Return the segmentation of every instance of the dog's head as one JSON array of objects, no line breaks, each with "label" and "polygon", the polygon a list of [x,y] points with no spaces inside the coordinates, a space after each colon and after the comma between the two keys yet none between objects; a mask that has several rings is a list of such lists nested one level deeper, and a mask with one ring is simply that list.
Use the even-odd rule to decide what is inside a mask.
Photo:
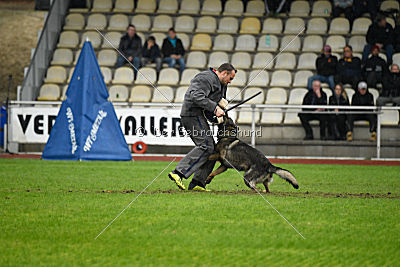
[{"label": "dog's head", "polygon": [[218,125],[218,131],[217,136],[218,140],[223,138],[230,137],[237,137],[237,127],[233,120],[227,115],[224,115],[223,118],[223,122]]}]

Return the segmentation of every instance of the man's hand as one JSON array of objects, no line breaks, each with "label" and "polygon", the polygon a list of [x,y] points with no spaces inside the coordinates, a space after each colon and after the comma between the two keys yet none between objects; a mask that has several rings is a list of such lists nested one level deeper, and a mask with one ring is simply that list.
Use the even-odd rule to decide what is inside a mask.
[{"label": "man's hand", "polygon": [[226,109],[227,105],[228,105],[228,101],[226,99],[222,98],[218,103],[218,104],[222,109]]},{"label": "man's hand", "polygon": [[381,50],[383,46],[384,45],[380,43],[376,43],[376,44],[379,48]]},{"label": "man's hand", "polygon": [[217,105],[214,111],[214,114],[218,117],[220,117],[224,115],[225,114],[224,110]]},{"label": "man's hand", "polygon": [[132,61],[133,59],[132,55],[131,57],[130,55],[128,58],[129,61]]},{"label": "man's hand", "polygon": [[315,93],[317,97],[317,98],[321,98],[321,91],[319,90],[317,91],[315,91]]},{"label": "man's hand", "polygon": [[172,58],[177,59],[178,59],[182,56],[180,55],[173,54],[169,56]]}]

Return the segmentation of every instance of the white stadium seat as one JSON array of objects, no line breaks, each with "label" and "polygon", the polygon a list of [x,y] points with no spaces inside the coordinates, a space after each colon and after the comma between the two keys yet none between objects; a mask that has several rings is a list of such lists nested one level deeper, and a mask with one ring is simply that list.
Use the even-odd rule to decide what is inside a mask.
[{"label": "white stadium seat", "polygon": [[87,30],[96,30],[96,29],[100,30],[104,30],[105,29],[107,25],[107,21],[106,16],[103,16],[105,15],[94,13],[96,14],[93,14],[89,15],[86,27],[84,28]]},{"label": "white stadium seat", "polygon": [[81,14],[74,14],[74,13],[66,16],[65,20],[65,24],[63,30],[81,30],[84,28],[85,24],[85,19],[83,15]]},{"label": "white stadium seat", "polygon": [[200,51],[193,51],[195,52],[190,52],[187,57],[186,67],[191,68],[197,68],[202,69],[206,66],[207,62],[207,58],[205,53]]},{"label": "white stadium seat", "polygon": [[366,35],[368,29],[372,22],[371,19],[362,17],[354,20],[352,29],[351,34],[353,35],[357,34],[362,35]]},{"label": "white stadium seat", "polygon": [[295,68],[294,67],[296,66],[296,58],[294,54],[289,52],[283,52],[277,57],[275,65],[275,69],[286,69],[290,70]]},{"label": "white stadium seat", "polygon": [[256,0],[252,0],[247,2],[246,11],[244,14],[246,16],[253,16],[260,17],[264,15],[265,10],[265,6],[263,1]]},{"label": "white stadium seat", "polygon": [[159,85],[177,85],[179,82],[179,72],[177,69],[173,68],[163,68],[160,72],[158,82]]},{"label": "white stadium seat", "polygon": [[134,73],[132,68],[128,67],[121,67],[117,69],[116,69],[114,74],[114,78],[112,81],[113,84],[125,84],[130,85],[133,83],[134,79]]},{"label": "white stadium seat", "polygon": [[262,88],[258,87],[247,87],[243,92],[243,98],[246,99],[259,92],[261,92],[262,93],[247,102],[249,104],[262,104],[264,103],[265,95],[264,91]]},{"label": "white stadium seat", "polygon": [[217,23],[215,18],[210,16],[201,16],[197,22],[197,27],[195,31],[197,33],[215,33],[217,27]]},{"label": "white stadium seat", "polygon": [[147,13],[152,14],[155,12],[156,8],[156,0],[138,0],[137,5],[135,12],[136,13]]},{"label": "white stadium seat", "polygon": [[111,16],[109,22],[108,31],[114,31],[112,30],[119,31],[124,31],[127,29],[129,22],[128,16],[121,14],[118,14]]},{"label": "white stadium seat", "polygon": [[[292,89],[290,92],[288,104],[297,105],[301,105],[304,97],[308,90],[303,88],[299,88],[297,89]],[[285,115],[284,124],[300,124],[300,120],[297,112],[301,111],[296,109],[289,109],[287,113]]]},{"label": "white stadium seat", "polygon": [[214,39],[214,43],[213,50],[216,51],[232,51],[234,47],[234,40],[232,36],[228,34],[219,34],[221,35],[217,35]]},{"label": "white stadium seat", "polygon": [[200,1],[196,0],[182,0],[179,11],[180,14],[188,14],[192,15],[199,14],[200,8]]},{"label": "white stadium seat", "polygon": [[79,36],[76,32],[72,31],[64,31],[62,32],[61,32],[59,40],[57,47],[64,48],[75,48],[78,46],[79,42]]},{"label": "white stadium seat", "polygon": [[39,94],[39,95],[37,98],[38,101],[57,101],[60,97],[60,89],[58,85],[54,84],[43,84],[40,89]]},{"label": "white stadium seat", "polygon": [[313,53],[303,53],[299,56],[297,69],[304,70],[315,70],[316,68],[316,60],[318,56],[317,54]]},{"label": "white stadium seat", "polygon": [[267,91],[266,101],[265,99],[265,104],[286,104],[287,100],[287,94],[285,89],[281,88],[272,88]]},{"label": "white stadium seat", "polygon": [[399,114],[398,110],[384,110],[382,115],[381,116],[381,121],[382,125],[395,126],[397,126],[399,123]]},{"label": "white stadium seat", "polygon": [[135,25],[136,31],[147,31],[150,29],[151,25],[151,20],[149,16],[144,14],[139,14],[132,17],[131,24]]},{"label": "white stadium seat", "polygon": [[194,20],[192,17],[185,15],[184,15],[176,18],[175,26],[175,30],[178,32],[193,33],[195,25]]},{"label": "white stadium seat", "polygon": [[255,69],[272,69],[274,65],[274,61],[273,60],[274,56],[270,53],[266,52],[258,52],[254,57],[252,68]]},{"label": "white stadium seat", "polygon": [[305,52],[321,52],[323,48],[323,40],[321,36],[315,35],[309,35],[304,38],[303,46],[302,51]]},{"label": "white stadium seat", "polygon": [[178,9],[178,1],[176,0],[160,0],[157,12],[159,14],[176,14]]},{"label": "white stadium seat", "polygon": [[285,35],[281,40],[280,50],[288,52],[296,52],[300,51],[301,46],[301,42],[300,38],[299,38],[294,35]]},{"label": "white stadium seat", "polygon": [[345,18],[342,18],[338,17],[340,18],[335,18],[331,21],[330,25],[329,34],[344,34],[342,35],[348,34],[350,29],[350,25],[349,21]]},{"label": "white stadium seat", "polygon": [[180,82],[180,85],[189,85],[191,81],[200,71],[197,69],[190,69],[188,68],[183,71]]},{"label": "white stadium seat", "polygon": [[242,16],[244,8],[243,3],[242,1],[234,0],[229,0],[225,2],[223,16]]},{"label": "white stadium seat", "polygon": [[173,27],[173,22],[171,17],[167,15],[159,15],[155,17],[153,21],[153,26],[151,30],[151,31],[156,32],[167,32],[169,28]]},{"label": "white stadium seat", "polygon": [[289,18],[286,22],[284,32],[284,34],[293,34],[297,35],[298,34],[302,31],[302,33],[304,33],[305,25],[304,20],[300,18]]},{"label": "white stadium seat", "polygon": [[279,46],[279,42],[277,36],[268,34],[260,37],[258,43],[257,51],[263,51],[274,52],[278,50]]},{"label": "white stadium seat", "polygon": [[174,102],[177,103],[182,103],[184,99],[184,96],[188,88],[188,86],[183,86],[179,87],[176,91]]},{"label": "white stadium seat", "polygon": [[88,31],[83,34],[81,38],[81,42],[80,47],[82,47],[85,41],[89,40],[90,41],[92,45],[95,49],[100,47],[101,43],[102,40],[100,35],[95,31]]},{"label": "white stadium seat", "polygon": [[234,79],[233,80],[230,84],[232,86],[236,86],[241,87],[245,85],[247,81],[247,76],[245,71],[240,71],[239,69],[236,74]]},{"label": "white stadium seat", "polygon": [[331,46],[332,50],[332,52],[342,52],[343,49],[346,44],[346,41],[344,37],[339,35],[332,35],[328,37],[326,41],[326,44]]},{"label": "white stadium seat", "polygon": [[106,67],[100,67],[101,72],[103,76],[105,84],[109,84],[111,82],[112,78],[112,73],[110,68]]},{"label": "white stadium seat", "polygon": [[115,50],[109,49],[103,49],[105,50],[101,50],[98,55],[98,62],[100,66],[107,66],[112,67],[116,64],[117,58],[117,53]]},{"label": "white stadium seat", "polygon": [[46,83],[51,83],[64,84],[67,79],[67,74],[65,68],[61,66],[52,66],[47,69],[46,77],[44,81]]},{"label": "white stadium seat", "polygon": [[109,99],[113,102],[125,102],[127,101],[129,97],[129,93],[128,88],[124,85],[114,85],[110,87],[109,92]]},{"label": "white stadium seat", "polygon": [[308,79],[309,77],[313,76],[313,73],[311,71],[305,70],[300,70],[302,71],[297,71],[294,77],[293,85],[291,86],[296,87],[303,87],[303,88],[307,87]]},{"label": "white stadium seat", "polygon": [[202,9],[200,13],[202,15],[208,15],[217,16],[221,13],[222,9],[222,4],[220,0],[204,0],[203,2]]},{"label": "white stadium seat", "polygon": [[307,29],[306,33],[309,34],[326,34],[328,27],[326,19],[322,18],[313,18],[309,20],[307,25]]},{"label": "white stadium seat", "polygon": [[156,70],[152,68],[145,67],[140,69],[139,68],[136,79],[135,84],[147,84],[152,83],[150,84],[155,84],[157,79],[157,75]]},{"label": "white stadium seat", "polygon": [[256,41],[254,35],[244,34],[243,35],[239,35],[239,37],[237,38],[235,50],[238,51],[255,51],[256,45]]},{"label": "white stadium seat", "polygon": [[213,52],[209,55],[208,66],[210,67],[217,68],[222,64],[228,62],[229,62],[229,57],[227,53],[225,52]]},{"label": "white stadium seat", "polygon": [[307,1],[293,1],[291,4],[289,16],[292,17],[305,17],[309,16],[310,10],[309,2]]},{"label": "white stadium seat", "polygon": [[283,29],[283,27],[282,20],[278,18],[268,18],[264,20],[263,25],[262,33],[273,34],[281,34]]},{"label": "white stadium seat", "polygon": [[314,1],[312,9],[311,17],[330,17],[331,15],[332,10],[332,6],[330,2],[326,0],[321,0],[317,1]]},{"label": "white stadium seat", "polygon": [[364,47],[366,44],[366,40],[365,36],[352,36],[349,40],[349,45],[352,46],[353,52],[359,52],[361,53],[363,51]]},{"label": "white stadium seat", "polygon": [[153,96],[151,102],[162,103],[171,103],[174,99],[174,93],[173,89],[169,86],[159,86],[154,89],[153,92]]},{"label": "white stadium seat", "polygon": [[116,0],[115,2],[115,6],[113,10],[114,13],[130,13],[133,11],[134,7],[134,0]]},{"label": "white stadium seat", "polygon": [[93,1],[93,5],[91,11],[92,12],[107,12],[111,11],[112,5],[112,0],[95,0]]},{"label": "white stadium seat", "polygon": [[254,70],[250,72],[248,80],[248,85],[251,86],[259,86],[263,88],[267,87],[269,82],[269,75],[267,71],[263,70]]},{"label": "white stadium seat", "polygon": [[53,58],[51,62],[51,65],[65,65],[67,66],[72,64],[73,60],[73,55],[72,50],[68,49],[59,48],[54,51]]},{"label": "white stadium seat", "polygon": [[219,20],[219,24],[217,32],[220,33],[237,33],[239,28],[239,23],[237,19],[232,17],[224,17],[220,19]]},{"label": "white stadium seat", "polygon": [[234,86],[228,86],[228,88],[226,94],[226,99],[231,102],[238,102],[242,100],[242,89],[239,88]]},{"label": "white stadium seat", "polygon": [[249,69],[251,66],[251,57],[249,53],[245,52],[237,52],[232,55],[231,64],[236,67],[234,68],[241,69]]},{"label": "white stadium seat", "polygon": [[274,71],[271,77],[271,81],[270,86],[273,87],[290,87],[292,80],[291,74],[289,71],[285,70],[276,70],[278,71]]},{"label": "white stadium seat", "polygon": [[128,101],[130,102],[134,102],[145,103],[150,102],[151,97],[152,93],[152,89],[148,86],[144,85],[137,85],[139,86],[134,86],[131,90],[130,97]]},{"label": "white stadium seat", "polygon": [[[120,40],[122,36],[122,33],[120,32],[109,32],[105,34],[105,39],[101,47],[104,48],[113,48],[113,46],[117,48],[119,47]],[[111,44],[109,43],[110,41],[111,43]]]}]

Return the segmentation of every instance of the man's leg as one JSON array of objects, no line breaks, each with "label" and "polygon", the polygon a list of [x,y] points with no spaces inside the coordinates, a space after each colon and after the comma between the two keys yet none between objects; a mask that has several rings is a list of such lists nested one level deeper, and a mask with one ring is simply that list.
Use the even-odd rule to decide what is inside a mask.
[{"label": "man's leg", "polygon": [[[392,98],[390,97],[383,97],[381,96],[377,98],[376,103],[377,106],[383,106],[387,104],[388,103],[392,102]],[[399,98],[400,100],[400,97]]]},{"label": "man's leg", "polygon": [[134,71],[136,77],[137,71],[140,67],[140,58],[138,57],[133,57],[133,58],[132,62],[135,68]]},{"label": "man's leg", "polygon": [[364,47],[362,55],[362,64],[365,64],[367,59],[368,59],[368,57],[370,53],[371,47],[372,45],[367,43]]},{"label": "man's leg", "polygon": [[306,134],[306,135],[304,139],[307,140],[312,140],[313,138],[313,134],[312,129],[309,122],[311,119],[311,114],[299,113],[298,115],[299,117]]},{"label": "man's leg", "polygon": [[392,65],[393,61],[392,59],[393,57],[393,45],[391,44],[387,45],[385,47],[387,59],[387,64],[388,66]]},{"label": "man's leg", "polygon": [[393,97],[392,100],[392,102],[396,104],[398,106],[400,106],[400,97]]},{"label": "man's leg", "polygon": [[117,57],[117,61],[115,67],[118,68],[126,64],[127,63],[124,58],[120,55]]},{"label": "man's leg", "polygon": [[149,58],[146,57],[142,57],[141,60],[141,66],[144,67],[146,66],[148,61],[149,61]]},{"label": "man's leg", "polygon": [[165,61],[168,65],[168,67],[173,68],[174,68],[175,64],[176,64],[176,60],[174,58],[168,57],[166,58],[164,58],[164,63]]},{"label": "man's leg", "polygon": [[159,73],[161,69],[162,65],[162,59],[159,57],[155,59],[156,66],[156,70],[158,74]]},{"label": "man's leg", "polygon": [[320,133],[320,138],[321,140],[325,140],[326,138],[326,128],[327,120],[326,115],[321,114],[316,116],[319,121]]},{"label": "man's leg", "polygon": [[331,90],[333,91],[335,87],[334,75],[330,75],[329,77],[328,75],[328,83]]},{"label": "man's leg", "polygon": [[185,63],[183,57],[180,57],[178,60],[178,61],[180,68],[180,69],[181,74],[184,70],[185,68]]}]

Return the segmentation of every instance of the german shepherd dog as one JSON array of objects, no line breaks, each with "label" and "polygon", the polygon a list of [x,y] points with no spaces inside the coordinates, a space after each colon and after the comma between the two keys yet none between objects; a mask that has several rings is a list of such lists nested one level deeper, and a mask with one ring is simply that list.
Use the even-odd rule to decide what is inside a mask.
[{"label": "german shepherd dog", "polygon": [[234,168],[240,171],[244,171],[244,183],[255,192],[256,184],[263,183],[266,193],[270,193],[269,185],[273,180],[273,174],[276,174],[289,183],[296,189],[300,188],[293,174],[289,171],[273,165],[271,163],[261,152],[237,138],[237,127],[231,118],[225,115],[223,123],[219,124],[217,136],[218,141],[215,153],[210,156],[208,160],[218,160],[221,164],[218,168],[209,175],[205,184],[209,184],[215,176],[225,171],[229,168]]}]

